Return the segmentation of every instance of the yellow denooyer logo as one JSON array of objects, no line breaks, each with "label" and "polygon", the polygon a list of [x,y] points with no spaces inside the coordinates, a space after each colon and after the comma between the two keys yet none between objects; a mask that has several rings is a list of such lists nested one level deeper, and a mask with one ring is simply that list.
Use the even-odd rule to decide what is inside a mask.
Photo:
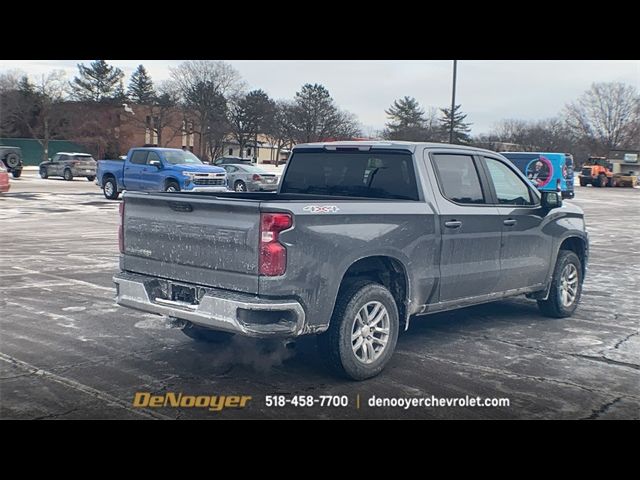
[{"label": "yellow denooyer logo", "polygon": [[134,396],[133,407],[142,408],[162,408],[166,407],[181,408],[204,408],[213,411],[220,411],[226,408],[245,408],[252,397],[248,396],[203,395],[185,395],[181,393],[168,392],[162,395],[157,395],[147,392],[136,392]]}]

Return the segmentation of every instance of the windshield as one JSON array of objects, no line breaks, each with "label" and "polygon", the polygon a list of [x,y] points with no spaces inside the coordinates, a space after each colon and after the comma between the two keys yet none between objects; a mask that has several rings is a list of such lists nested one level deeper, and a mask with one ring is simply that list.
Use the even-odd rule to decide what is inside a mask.
[{"label": "windshield", "polygon": [[299,151],[292,154],[280,193],[291,193],[373,198],[419,200],[412,158],[409,152],[377,151],[362,152],[358,151],[336,152],[327,151],[317,152]]},{"label": "windshield", "polygon": [[165,160],[172,164],[202,164],[202,161],[192,153],[187,151],[173,150],[169,150],[164,152]]}]

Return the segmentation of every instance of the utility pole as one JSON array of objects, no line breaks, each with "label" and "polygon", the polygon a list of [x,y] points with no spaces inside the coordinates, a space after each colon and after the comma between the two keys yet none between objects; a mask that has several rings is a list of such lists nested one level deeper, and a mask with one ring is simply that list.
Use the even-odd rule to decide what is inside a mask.
[{"label": "utility pole", "polygon": [[453,74],[452,97],[452,101],[450,115],[450,126],[449,139],[449,143],[453,144],[454,124],[454,113],[455,105],[456,87],[457,65],[457,60],[453,60]]}]

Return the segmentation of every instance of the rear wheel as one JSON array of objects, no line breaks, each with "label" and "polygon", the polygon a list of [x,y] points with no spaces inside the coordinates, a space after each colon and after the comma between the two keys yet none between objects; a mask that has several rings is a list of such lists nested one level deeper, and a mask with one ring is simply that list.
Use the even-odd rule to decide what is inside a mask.
[{"label": "rear wheel", "polygon": [[198,341],[210,343],[228,343],[234,336],[234,334],[230,333],[213,330],[199,326],[187,321],[181,331],[187,336]]},{"label": "rear wheel", "polygon": [[538,304],[539,308],[543,314],[550,317],[561,318],[571,316],[576,309],[580,299],[582,286],[582,269],[580,260],[574,252],[566,250],[560,250],[557,259],[549,295],[546,300],[538,300]]},{"label": "rear wheel", "polygon": [[42,179],[47,179],[48,177],[48,171],[46,167],[40,167],[39,174]]},{"label": "rear wheel", "polygon": [[167,192],[179,192],[180,190],[180,188],[177,182],[173,181],[168,181],[170,182],[167,182],[165,190]]},{"label": "rear wheel", "polygon": [[21,176],[22,170],[14,170],[12,173],[13,177],[15,178],[19,178]]},{"label": "rear wheel", "polygon": [[239,180],[235,182],[234,186],[234,190],[237,192],[245,192],[247,191],[247,187],[245,183],[243,181]]},{"label": "rear wheel", "polygon": [[379,374],[389,361],[395,349],[399,328],[399,315],[395,300],[387,288],[379,284],[363,280],[341,288],[328,330],[318,337],[318,346],[321,354],[330,367],[337,373],[354,380],[363,380]]},{"label": "rear wheel", "polygon": [[607,178],[605,174],[600,174],[598,177],[598,187],[605,187],[607,184]]},{"label": "rear wheel", "polygon": [[613,176],[608,179],[608,186],[611,187],[616,187],[617,183],[616,179]]},{"label": "rear wheel", "polygon": [[68,181],[72,181],[74,177],[72,171],[69,169],[65,169],[63,173],[63,176],[64,180]]},{"label": "rear wheel", "polygon": [[114,200],[118,198],[119,194],[116,183],[115,179],[112,177],[107,177],[103,182],[103,193],[106,198],[110,200]]}]

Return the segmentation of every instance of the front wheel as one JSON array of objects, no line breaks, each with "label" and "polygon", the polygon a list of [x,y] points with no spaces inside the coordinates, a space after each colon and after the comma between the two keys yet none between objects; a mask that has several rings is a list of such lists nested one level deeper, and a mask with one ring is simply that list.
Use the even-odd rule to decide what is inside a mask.
[{"label": "front wheel", "polygon": [[48,172],[46,168],[45,167],[41,167],[39,171],[39,174],[42,179],[47,179],[48,177]]},{"label": "front wheel", "polygon": [[105,197],[110,200],[114,200],[118,198],[119,194],[115,180],[112,178],[108,178],[103,181],[103,193]]},{"label": "front wheel", "polygon": [[96,177],[94,176],[88,176],[86,177],[88,181],[92,182],[94,181]]},{"label": "front wheel", "polygon": [[180,190],[179,184],[173,181],[171,181],[166,184],[165,192],[179,192]]},{"label": "front wheel", "polygon": [[358,281],[342,288],[337,300],[328,330],[319,336],[318,341],[319,351],[332,370],[353,380],[363,380],[378,375],[384,368],[394,352],[398,336],[399,326],[399,316],[397,306],[394,298],[387,288],[379,284],[366,281]]},{"label": "front wheel", "polygon": [[560,250],[557,259],[551,286],[547,300],[538,300],[538,307],[545,316],[560,318],[571,316],[576,309],[581,296],[582,282],[582,268],[580,259],[574,252],[565,250]]},{"label": "front wheel", "polygon": [[68,181],[72,181],[74,177],[72,171],[69,169],[65,169],[63,173],[63,176],[64,180]]},{"label": "front wheel", "polygon": [[581,187],[584,187],[588,185],[590,183],[586,180],[588,179],[580,178],[579,181]]}]

